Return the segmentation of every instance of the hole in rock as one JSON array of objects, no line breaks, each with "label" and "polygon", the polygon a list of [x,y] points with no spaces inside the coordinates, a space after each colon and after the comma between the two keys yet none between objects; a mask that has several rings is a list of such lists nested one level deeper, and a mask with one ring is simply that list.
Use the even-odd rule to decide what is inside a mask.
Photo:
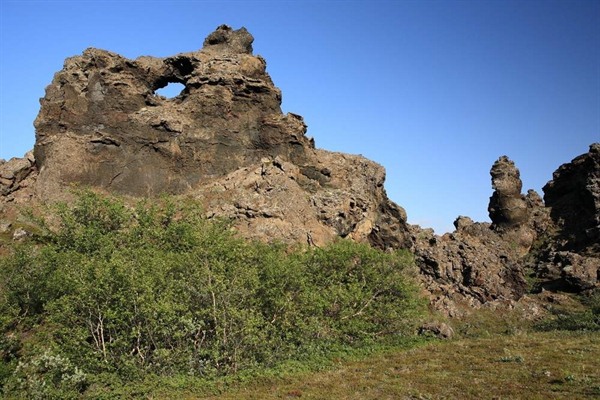
[{"label": "hole in rock", "polygon": [[181,83],[175,82],[170,82],[165,86],[161,88],[160,88],[155,91],[155,94],[163,96],[169,99],[173,98],[179,95],[185,89],[185,85]]}]

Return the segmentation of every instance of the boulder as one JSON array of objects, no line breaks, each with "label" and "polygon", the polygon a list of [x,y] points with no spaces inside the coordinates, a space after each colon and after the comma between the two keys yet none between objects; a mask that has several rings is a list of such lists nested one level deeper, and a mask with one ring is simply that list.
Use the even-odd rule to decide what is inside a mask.
[{"label": "boulder", "polygon": [[430,322],[426,323],[419,327],[418,331],[420,335],[428,336],[432,336],[436,337],[440,339],[452,339],[454,336],[454,331],[451,326],[445,323],[435,321],[437,322]]},{"label": "boulder", "polygon": [[0,163],[0,205],[4,202],[11,202],[15,201],[19,203],[28,201],[33,195],[33,182],[35,182],[37,175],[37,169],[33,153],[30,151],[21,158],[16,157],[4,162]]}]

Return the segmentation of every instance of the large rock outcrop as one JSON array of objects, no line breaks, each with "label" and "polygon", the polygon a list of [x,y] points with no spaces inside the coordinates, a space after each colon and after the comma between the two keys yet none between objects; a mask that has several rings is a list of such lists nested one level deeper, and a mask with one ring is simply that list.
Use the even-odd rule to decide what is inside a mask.
[{"label": "large rock outcrop", "polygon": [[463,216],[458,217],[455,222],[456,231],[442,236],[434,235],[432,231],[423,230],[413,227],[414,252],[421,271],[423,281],[430,294],[430,300],[435,307],[450,315],[459,315],[473,308],[484,306],[512,306],[532,289],[527,282],[525,270],[534,242],[545,235],[553,225],[548,212],[541,198],[535,191],[531,190],[525,195],[521,194],[522,186],[519,170],[507,156],[502,156],[493,165],[490,171],[492,187],[494,191],[490,199],[488,209],[492,223],[480,223]]},{"label": "large rock outcrop", "polygon": [[[131,196],[156,196],[164,193],[192,195],[203,202],[208,215],[232,218],[240,232],[253,238],[320,245],[340,236],[368,242],[382,248],[410,246],[405,212],[388,199],[384,189],[385,171],[381,166],[362,157],[318,150],[305,134],[307,128],[301,116],[281,111],[281,93],[267,73],[265,59],[252,54],[253,37],[243,28],[235,30],[223,24],[207,37],[201,50],[165,58],[143,57],[131,60],[109,51],[89,48],[80,56],[69,58],[48,87],[36,121],[35,163],[39,173],[35,186],[36,197],[43,201],[64,200],[72,183]],[[185,88],[174,98],[161,97],[155,91],[171,82],[181,83]]]},{"label": "large rock outcrop", "polygon": [[492,222],[491,228],[510,244],[519,257],[528,253],[537,237],[547,230],[549,218],[547,212],[542,211],[544,207],[543,201],[537,192],[530,189],[526,195],[522,195],[522,182],[520,178],[520,172],[513,162],[506,156],[501,156],[493,165],[490,172],[494,191],[490,199],[488,207],[489,216]]},{"label": "large rock outcrop", "polygon": [[524,197],[521,193],[522,187],[522,182],[520,178],[520,173],[512,161],[506,156],[501,156],[493,165],[490,172],[492,179],[492,186],[495,190],[491,196],[488,208],[490,219],[495,226],[502,228],[506,227],[510,228],[521,225],[526,222],[528,214],[527,209],[527,204]]},{"label": "large rock outcrop", "polygon": [[[455,232],[438,237],[430,230],[408,225],[404,210],[389,200],[384,189],[385,171],[381,166],[363,157],[319,150],[305,134],[307,129],[301,116],[280,111],[281,93],[266,72],[266,60],[252,54],[252,37],[244,28],[235,30],[223,24],[207,37],[201,50],[164,58],[142,57],[132,60],[104,50],[88,49],[80,56],[69,58],[47,88],[36,123],[36,143],[33,153],[0,164],[0,224],[8,235],[17,211],[11,204],[68,199],[71,183],[134,197],[167,194],[190,196],[201,201],[208,217],[230,218],[241,235],[261,240],[322,245],[339,236],[366,242],[383,249],[410,248],[414,253],[424,288],[429,292],[432,305],[450,315],[459,315],[474,307],[505,305],[512,306],[530,290],[524,269],[532,270],[545,287],[579,291],[598,286],[600,275],[600,144],[592,145],[589,152],[560,167],[544,189],[546,203],[532,190],[523,196],[519,171],[509,157],[501,156],[490,169],[493,191],[488,209],[492,223],[478,223],[465,216],[457,218]],[[184,85],[182,92],[173,98],[162,97],[155,92],[173,81]]]},{"label": "large rock outcrop", "polygon": [[542,246],[535,256],[532,267],[542,281],[542,286],[549,289],[580,291],[594,288],[600,286],[600,142],[590,145],[589,152],[581,155],[561,166],[554,172],[553,177],[543,188],[545,203],[551,210],[550,214],[554,224],[553,229],[548,231]]},{"label": "large rock outcrop", "polygon": [[[41,110],[35,122],[36,132],[35,156],[40,170],[38,188],[41,198],[51,198],[66,183],[78,183],[107,189],[113,192],[139,196],[156,195],[162,193],[183,193],[211,178],[223,176],[241,167],[258,162],[264,157],[280,156],[303,166],[312,155],[313,145],[305,135],[306,127],[301,117],[293,114],[282,115],[280,107],[282,93],[275,87],[266,71],[266,63],[261,57],[252,55],[252,36],[243,28],[236,31],[222,25],[206,39],[203,50],[164,58],[141,57],[133,61],[104,50],[88,49],[82,55],[67,59],[63,69],[55,75],[41,102]],[[186,86],[179,95],[170,100],[155,93],[170,82],[177,82]]]},{"label": "large rock outcrop", "polygon": [[537,215],[535,210],[541,206],[541,197],[531,190],[526,197],[521,194],[522,184],[519,171],[508,157],[502,156],[493,165],[490,172],[493,191],[488,208],[492,223],[477,223],[464,216],[458,217],[454,223],[456,229],[453,233],[437,236],[430,231],[417,229],[413,231],[414,247],[417,262],[423,275],[423,280],[429,292],[431,301],[436,307],[451,315],[458,315],[462,313],[460,305],[465,305],[471,308],[489,304],[511,304],[520,299],[529,290],[521,262],[522,257],[527,254],[536,236],[536,231],[530,216]]},{"label": "large rock outcrop", "polygon": [[[592,144],[588,152],[561,166],[553,175],[553,179],[544,187],[545,203],[533,189],[523,196],[519,170],[508,157],[502,156],[493,165],[490,172],[494,191],[488,207],[492,223],[477,223],[466,217],[459,217],[455,222],[456,231],[438,237],[431,231],[413,227],[414,252],[433,306],[450,315],[459,315],[469,309],[484,306],[511,305],[528,293],[541,289],[579,292],[600,287],[600,144]],[[533,287],[527,282],[526,273],[536,282]]]},{"label": "large rock outcrop", "polygon": [[422,273],[422,280],[430,296],[430,301],[434,307],[451,316],[457,316],[466,313],[469,309],[478,308],[485,305],[512,305],[522,297],[528,290],[524,273],[519,264],[519,255],[511,244],[491,228],[490,224],[474,222],[469,217],[459,217],[455,222],[456,231],[439,236],[429,230],[416,229],[413,234],[415,259]]},{"label": "large rock outcrop", "polygon": [[551,208],[551,216],[560,230],[560,238],[565,241],[561,246],[563,250],[572,250],[579,251],[592,250],[600,253],[600,143],[595,143],[590,146],[589,152],[584,154],[561,166],[553,174],[553,179],[544,186],[544,199],[547,206]]}]

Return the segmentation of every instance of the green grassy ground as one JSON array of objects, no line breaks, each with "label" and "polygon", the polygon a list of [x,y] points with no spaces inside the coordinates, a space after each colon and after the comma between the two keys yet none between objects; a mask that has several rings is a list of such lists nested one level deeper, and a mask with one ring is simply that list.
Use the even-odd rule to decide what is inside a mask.
[{"label": "green grassy ground", "polygon": [[462,339],[445,342],[436,342],[409,350],[388,351],[358,361],[342,362],[323,372],[298,374],[280,378],[261,379],[232,388],[220,395],[209,397],[198,397],[189,392],[186,397],[190,399],[208,398],[215,399],[462,399],[571,399],[600,398],[600,334],[587,332],[521,332],[514,334],[492,334],[486,337]]}]

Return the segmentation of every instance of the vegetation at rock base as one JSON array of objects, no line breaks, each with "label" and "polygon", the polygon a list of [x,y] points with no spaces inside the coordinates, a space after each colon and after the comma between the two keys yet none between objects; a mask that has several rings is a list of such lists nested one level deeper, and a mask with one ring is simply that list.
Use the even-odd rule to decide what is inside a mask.
[{"label": "vegetation at rock base", "polygon": [[204,383],[222,376],[235,376],[255,369],[275,367],[284,363],[411,336],[424,307],[411,276],[413,265],[411,255],[405,252],[385,253],[364,245],[341,240],[323,248],[297,248],[248,242],[236,237],[225,221],[208,221],[194,202],[167,198],[152,203],[141,201],[131,207],[119,199],[82,191],[72,205],[62,204],[32,219],[30,239],[14,245],[10,255],[0,259],[0,382],[5,398],[76,398],[83,396],[114,398],[125,384],[152,376],[173,379],[202,379]]},{"label": "vegetation at rock base", "polygon": [[29,213],[28,239],[11,244],[10,253],[0,258],[0,380],[2,397],[10,399],[143,398],[333,398],[586,398],[600,395],[599,291],[591,292],[572,301],[552,303],[548,317],[538,322],[526,322],[518,312],[477,311],[464,321],[452,320],[457,338],[443,343],[414,337],[415,327],[426,311],[411,276],[414,267],[409,253],[384,253],[364,245],[341,240],[323,248],[291,247],[250,242],[236,236],[227,221],[208,221],[194,201],[169,198],[129,205],[120,199],[82,191],[71,206],[62,204],[40,213]]},{"label": "vegetation at rock base", "polygon": [[577,296],[582,306],[574,308],[568,308],[557,306],[549,308],[551,316],[537,324],[536,329],[543,331],[551,331],[555,330],[572,331],[581,331],[600,332],[600,287]]},{"label": "vegetation at rock base", "polygon": [[[600,341],[595,334],[588,332],[557,331],[539,332],[524,329],[507,333],[494,333],[442,342],[438,341],[407,349],[390,349],[358,359],[340,361],[326,371],[297,373],[240,384],[214,396],[197,395],[193,392],[179,391],[178,395],[169,398],[194,399],[252,399],[256,400],[275,399],[326,399],[339,400],[420,399],[525,399],[530,400],[565,399],[597,399],[600,395]],[[157,391],[157,398],[165,398],[164,392]]]}]

